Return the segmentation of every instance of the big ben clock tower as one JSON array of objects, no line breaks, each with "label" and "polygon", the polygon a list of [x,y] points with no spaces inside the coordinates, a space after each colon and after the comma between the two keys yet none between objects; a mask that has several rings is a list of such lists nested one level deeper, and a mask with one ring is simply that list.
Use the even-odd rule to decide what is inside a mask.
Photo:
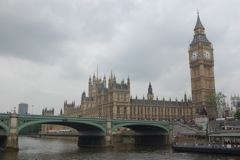
[{"label": "big ben clock tower", "polygon": [[214,66],[214,59],[213,48],[211,43],[207,38],[205,33],[205,29],[201,22],[199,16],[199,12],[198,14],[197,21],[196,25],[194,29],[194,36],[192,41],[189,47],[189,60],[190,66],[191,80],[192,96],[193,106],[196,110],[196,114],[202,114],[206,115],[210,118],[216,118],[216,107],[215,98],[211,98],[211,97],[215,97],[215,89]]}]

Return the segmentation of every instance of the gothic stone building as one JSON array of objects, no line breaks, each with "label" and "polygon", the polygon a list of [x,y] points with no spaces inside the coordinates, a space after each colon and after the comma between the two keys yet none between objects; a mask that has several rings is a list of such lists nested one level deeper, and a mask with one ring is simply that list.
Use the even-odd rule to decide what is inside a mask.
[{"label": "gothic stone building", "polygon": [[82,94],[81,105],[75,108],[75,103],[69,104],[65,101],[64,104],[64,115],[71,115],[83,117],[90,117],[94,118],[98,117],[107,118],[133,119],[146,120],[166,120],[171,121],[175,119],[181,119],[190,120],[193,116],[192,108],[192,104],[191,100],[187,99],[186,93],[184,96],[184,99],[181,101],[174,100],[174,101],[162,99],[163,100],[155,99],[154,98],[153,90],[150,82],[148,89],[147,98],[138,99],[137,97],[133,99],[130,95],[130,79],[128,78],[126,84],[123,79],[120,84],[116,82],[116,77],[111,74],[108,80],[108,86],[106,82],[106,79],[105,75],[103,79],[93,76],[93,79],[89,78],[88,89],[88,97],[84,91]]},{"label": "gothic stone building", "polygon": [[197,116],[202,110],[212,118],[216,117],[216,105],[212,99],[211,101],[211,96],[215,95],[214,61],[213,48],[211,42],[206,38],[205,29],[202,24],[198,14],[196,25],[194,29],[194,36],[188,50],[191,78],[192,100],[188,99],[185,93],[183,100],[179,101],[170,99],[168,100],[163,99],[159,100],[158,98],[154,99],[153,89],[150,82],[148,89],[147,98],[132,98],[130,91],[130,79],[128,78],[126,84],[123,80],[121,83],[117,83],[115,75],[111,74],[108,80],[108,85],[105,75],[103,79],[94,76],[89,78],[88,89],[88,95],[84,92],[82,93],[81,104],[77,108],[74,101],[71,105],[64,101],[64,115],[71,115],[85,117],[93,117],[131,119],[139,119],[164,120],[171,121],[177,119],[183,119],[187,121]]}]

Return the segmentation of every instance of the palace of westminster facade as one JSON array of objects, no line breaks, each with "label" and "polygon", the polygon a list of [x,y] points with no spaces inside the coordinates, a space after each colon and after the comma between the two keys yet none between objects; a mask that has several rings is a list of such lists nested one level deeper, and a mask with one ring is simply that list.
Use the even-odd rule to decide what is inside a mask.
[{"label": "palace of westminster facade", "polygon": [[196,25],[194,29],[194,36],[188,50],[191,79],[192,99],[187,99],[186,93],[181,101],[175,100],[157,99],[159,98],[154,99],[153,89],[150,82],[148,89],[147,97],[140,99],[138,97],[134,98],[131,97],[130,88],[130,79],[128,78],[126,82],[117,83],[115,75],[111,74],[107,81],[105,75],[102,79],[94,75],[89,78],[88,89],[88,95],[84,92],[82,93],[80,106],[75,106],[75,102],[68,104],[66,100],[64,103],[64,113],[61,115],[68,116],[73,116],[98,118],[118,118],[122,119],[155,120],[161,120],[172,121],[176,119],[183,119],[188,121],[198,116],[201,111],[206,114],[211,118],[216,118],[217,113],[216,110],[216,103],[208,103],[207,97],[211,97],[211,95],[215,95],[214,61],[213,48],[211,42],[207,39],[204,26],[202,24],[198,14]]}]

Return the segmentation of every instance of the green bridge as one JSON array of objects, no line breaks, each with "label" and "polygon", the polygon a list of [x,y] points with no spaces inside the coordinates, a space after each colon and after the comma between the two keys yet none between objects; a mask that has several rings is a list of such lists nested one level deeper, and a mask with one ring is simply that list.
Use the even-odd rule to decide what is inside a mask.
[{"label": "green bridge", "polygon": [[135,143],[140,144],[162,144],[169,141],[169,122],[163,121],[139,120],[108,119],[102,118],[89,118],[69,116],[56,116],[34,115],[29,115],[7,114],[0,114],[0,137],[5,140],[1,140],[4,144],[0,144],[2,148],[13,149],[18,149],[18,136],[21,130],[26,127],[35,124],[54,124],[72,127],[72,128],[76,129],[79,133],[78,146],[101,146],[105,147],[113,145],[113,134],[118,128],[125,127],[131,129],[135,132]]}]

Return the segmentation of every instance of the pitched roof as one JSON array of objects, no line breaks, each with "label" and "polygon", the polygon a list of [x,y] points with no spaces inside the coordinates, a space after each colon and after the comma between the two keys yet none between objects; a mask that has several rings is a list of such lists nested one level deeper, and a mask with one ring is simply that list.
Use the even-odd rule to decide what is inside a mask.
[{"label": "pitched roof", "polygon": [[197,20],[194,30],[198,28],[200,28],[205,29],[201,22],[199,15],[199,12],[198,15]]}]

